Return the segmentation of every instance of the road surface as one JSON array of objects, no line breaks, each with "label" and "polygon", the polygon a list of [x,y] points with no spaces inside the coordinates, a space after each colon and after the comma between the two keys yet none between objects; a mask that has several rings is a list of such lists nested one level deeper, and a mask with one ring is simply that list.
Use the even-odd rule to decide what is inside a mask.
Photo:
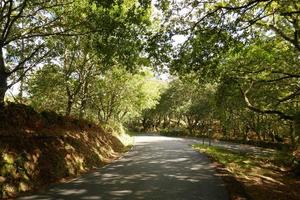
[{"label": "road surface", "polygon": [[47,190],[34,195],[18,198],[23,200],[27,199],[36,200],[62,200],[66,199],[75,200],[79,199],[84,200],[133,200],[137,199],[154,200],[228,200],[228,195],[222,179],[215,172],[213,166],[205,156],[192,150],[191,145],[194,141],[190,139],[175,138],[159,136],[136,136],[133,150],[129,152],[122,158],[94,172],[85,175],[68,183],[60,184],[51,187]]}]

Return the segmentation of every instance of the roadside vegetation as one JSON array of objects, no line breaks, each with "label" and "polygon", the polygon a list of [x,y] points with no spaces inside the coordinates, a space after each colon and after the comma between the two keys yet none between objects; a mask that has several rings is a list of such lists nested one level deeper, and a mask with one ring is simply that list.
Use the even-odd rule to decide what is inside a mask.
[{"label": "roadside vegetation", "polygon": [[[211,0],[154,1],[148,0],[61,0],[56,1],[40,0],[3,0],[0,4],[0,162],[0,186],[2,197],[15,195],[19,191],[31,190],[35,182],[45,169],[46,156],[53,158],[53,164],[59,159],[65,164],[49,167],[62,167],[40,183],[36,181],[37,185],[45,184],[63,177],[76,174],[107,162],[104,158],[110,159],[121,138],[127,138],[130,145],[130,139],[126,135],[127,130],[138,132],[153,132],[169,136],[183,136],[208,138],[242,143],[280,150],[286,156],[277,156],[283,159],[248,158],[249,155],[239,155],[218,149],[215,153],[229,158],[220,161],[225,163],[233,160],[239,164],[242,173],[249,172],[248,166],[261,166],[263,162],[275,167],[279,161],[290,173],[295,175],[294,181],[299,180],[300,168],[300,88],[299,84],[300,76],[300,3],[296,0],[283,1],[279,0]],[[76,167],[71,172],[66,161],[69,157],[68,151],[75,151],[72,159]],[[285,171],[277,171],[284,177],[288,176]]]},{"label": "roadside vegetation", "polygon": [[0,198],[4,198],[13,197],[23,192],[39,189],[47,184],[70,178],[104,165],[119,157],[120,153],[124,152],[132,143],[131,138],[123,132],[113,132],[91,122],[70,117],[59,115],[53,112],[45,111],[40,113],[26,105],[9,103],[0,112],[1,123],[0,130],[1,135],[0,146],[0,151],[1,155],[0,160]]},{"label": "roadside vegetation", "polygon": [[145,40],[153,36],[149,29],[156,29],[151,19],[151,9],[150,2],[141,3],[136,0],[127,0],[123,2],[79,0],[53,1],[44,0],[40,1],[23,0],[19,1],[4,1],[0,3],[0,138],[0,198],[8,198],[13,197],[23,192],[35,190],[54,182],[61,181],[102,166],[119,157],[122,152],[129,149],[133,139],[126,132],[126,128],[122,125],[131,118],[139,116],[142,110],[153,106],[159,96],[157,92],[159,80],[154,79],[155,75],[148,60],[145,56]]},{"label": "roadside vegetation", "polygon": [[[218,173],[219,171],[221,177],[233,175],[236,179],[242,183],[244,189],[250,197],[252,199],[258,200],[267,198],[280,200],[287,199],[299,199],[299,195],[296,189],[300,187],[299,181],[295,180],[294,174],[289,173],[291,164],[294,161],[292,156],[284,152],[277,150],[268,151],[268,149],[258,149],[253,152],[243,152],[237,149],[235,150],[229,149],[225,147],[212,146],[200,144],[194,144],[193,148],[208,155],[213,161],[220,163]],[[228,184],[229,190],[234,191],[236,186]],[[235,191],[231,196],[232,199],[239,199]],[[226,169],[226,172],[222,171],[222,167]]]}]

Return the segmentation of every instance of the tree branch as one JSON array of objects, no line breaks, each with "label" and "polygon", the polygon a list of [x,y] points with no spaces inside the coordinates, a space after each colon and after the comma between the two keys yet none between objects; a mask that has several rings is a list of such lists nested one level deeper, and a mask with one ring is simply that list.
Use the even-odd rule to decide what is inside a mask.
[{"label": "tree branch", "polygon": [[[276,115],[283,119],[288,120],[293,120],[294,118],[295,117],[286,114],[282,112],[277,110],[261,109],[252,105],[250,101],[247,96],[247,93],[250,91],[251,87],[251,86],[245,91],[244,92],[241,86],[240,87],[240,91],[248,108],[249,109],[255,112],[263,114],[269,114]],[[253,84],[254,83],[250,84],[253,85]]]},{"label": "tree branch", "polygon": [[[27,0],[23,0],[25,1],[23,2],[21,7],[20,8],[19,13],[10,21],[9,19],[8,22],[9,22],[7,27],[6,28],[4,32],[5,34],[3,36],[3,40],[4,42],[7,38],[9,34],[11,29],[14,24],[21,16],[27,4]],[[7,17],[10,18],[11,14]]]},{"label": "tree branch", "polygon": [[300,88],[296,88],[298,89],[285,97],[278,100],[278,102],[279,100],[278,105],[283,102],[290,100],[300,95]]},{"label": "tree branch", "polygon": [[[40,64],[42,60],[48,56],[50,54],[51,50],[50,50],[46,52],[43,56],[39,57],[39,59],[33,64],[25,70],[23,72],[19,77],[19,78],[11,83],[8,87],[8,88],[12,87],[12,86],[20,81],[26,76],[27,72],[34,68],[35,67],[39,64]],[[16,72],[21,69],[23,68],[21,67],[19,67],[17,71],[15,67],[14,73],[15,72]]]},{"label": "tree branch", "polygon": [[13,4],[13,0],[10,0],[9,3],[10,3],[9,6],[7,13],[7,20],[2,31],[1,37],[2,43],[5,39],[5,36],[11,19],[10,19],[12,11]]},{"label": "tree branch", "polygon": [[298,33],[296,29],[295,33],[294,38],[292,38],[288,36],[282,31],[278,28],[273,25],[269,25],[270,28],[276,33],[284,39],[294,45],[299,52],[300,50],[300,45],[298,39]]},{"label": "tree branch", "polygon": [[44,44],[40,45],[28,56],[22,61],[15,66],[14,69],[9,72],[8,71],[8,75],[10,75],[23,68],[24,64],[35,56],[40,50],[41,49],[45,46],[43,45]]}]

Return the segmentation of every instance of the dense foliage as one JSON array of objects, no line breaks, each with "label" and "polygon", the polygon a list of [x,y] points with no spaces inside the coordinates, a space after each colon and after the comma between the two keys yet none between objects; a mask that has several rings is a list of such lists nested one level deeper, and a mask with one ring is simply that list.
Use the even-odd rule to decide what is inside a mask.
[{"label": "dense foliage", "polygon": [[[197,83],[185,87],[184,92],[175,91],[170,88],[166,93],[172,92],[171,102],[175,99],[179,100],[175,106],[170,103],[167,107],[179,109],[194,98],[190,95],[190,91],[193,95],[202,94],[193,101],[192,106],[183,107],[189,109],[193,108],[198,109],[195,113],[208,123],[210,128],[222,138],[260,141],[285,142],[295,147],[299,146],[300,141],[299,98],[300,93],[299,82],[299,54],[300,34],[299,9],[300,5],[298,1],[257,0],[251,1],[194,1],[186,0],[171,3],[166,6],[166,13],[163,18],[166,28],[165,32],[173,39],[179,36],[184,39],[173,46],[173,51],[169,55],[170,62],[166,63],[169,67],[171,72],[181,78],[184,83],[192,77],[196,78]],[[176,116],[175,120],[180,127],[190,129],[189,120]],[[214,86],[214,90],[209,92],[209,98],[204,91],[208,84]],[[203,98],[206,106],[202,108],[199,102]],[[207,131],[198,127],[199,132],[207,133]],[[209,114],[199,115],[207,109]],[[159,103],[163,106],[163,97]],[[188,112],[192,117],[194,112]],[[180,94],[180,101],[176,92]],[[183,125],[178,121],[183,120]]]},{"label": "dense foliage", "polygon": [[[284,1],[278,0],[228,0],[196,1],[192,0],[172,1],[129,0],[97,1],[89,0],[51,1],[7,0],[1,2],[0,22],[0,104],[4,104],[4,96],[11,87],[19,82],[19,95],[13,97],[15,101],[26,103],[40,110],[53,110],[67,116],[71,115],[95,121],[100,123],[119,122],[144,131],[161,131],[180,135],[205,136],[214,136],[225,139],[235,139],[246,141],[285,143],[294,149],[300,146],[300,115],[299,104],[300,88],[299,84],[300,76],[300,3],[295,0]],[[173,75],[167,82],[158,81],[155,70],[167,71]]]}]

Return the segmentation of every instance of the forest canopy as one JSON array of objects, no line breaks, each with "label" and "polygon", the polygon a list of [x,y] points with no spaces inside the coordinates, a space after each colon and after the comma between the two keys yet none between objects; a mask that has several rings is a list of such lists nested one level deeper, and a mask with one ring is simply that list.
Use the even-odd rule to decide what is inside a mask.
[{"label": "forest canopy", "polygon": [[[241,1],[227,0],[199,1],[189,0],[168,1],[132,0],[111,0],[107,1],[85,0],[52,1],[7,0],[1,1],[0,58],[0,104],[4,106],[5,98],[27,104],[39,110],[52,110],[61,114],[90,120],[100,123],[115,121],[132,128],[147,131],[174,132],[181,134],[208,136],[209,129],[221,138],[285,143],[294,147],[298,146],[300,142],[299,79],[300,39],[300,3],[295,0],[247,0]],[[162,80],[165,75],[168,80]]]}]

